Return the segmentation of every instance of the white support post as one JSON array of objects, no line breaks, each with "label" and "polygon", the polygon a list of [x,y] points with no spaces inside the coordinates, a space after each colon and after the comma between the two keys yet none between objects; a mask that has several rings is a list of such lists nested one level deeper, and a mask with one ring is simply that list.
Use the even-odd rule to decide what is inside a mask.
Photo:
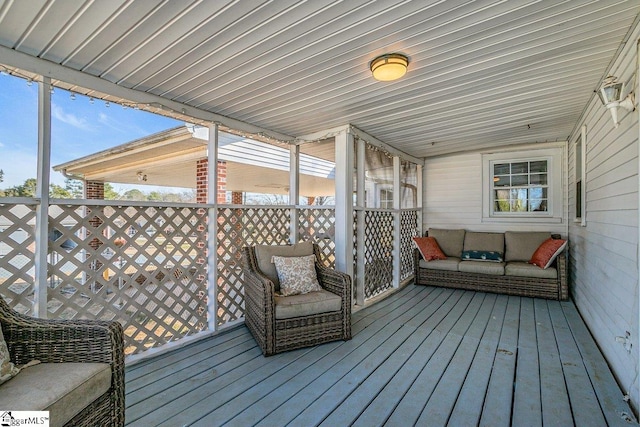
[{"label": "white support post", "polygon": [[218,176],[218,124],[211,124],[209,127],[208,150],[208,180],[207,203],[208,204],[207,247],[208,257],[207,255],[208,272],[207,276],[208,282],[207,290],[208,316],[208,327],[209,331],[214,331],[218,328],[217,324],[218,276],[217,266],[218,262],[217,255],[217,233],[218,223],[217,219],[218,211],[217,196],[218,190],[217,186]]},{"label": "white support post", "polygon": [[335,193],[335,219],[336,269],[346,273],[353,277],[353,159],[354,155],[353,142],[353,134],[346,132],[335,137],[335,160],[336,164],[335,183],[336,188]]},{"label": "white support post", "polygon": [[34,307],[34,316],[47,319],[47,268],[48,242],[48,220],[49,198],[50,167],[51,131],[51,81],[49,77],[43,77],[43,81],[38,85],[38,141],[37,178],[36,197],[40,199],[36,212],[35,240]]},{"label": "white support post", "polygon": [[416,172],[417,176],[417,207],[419,208],[417,218],[417,225],[418,235],[421,236],[423,235],[423,189],[423,166],[417,163],[417,168]]},{"label": "white support post", "polygon": [[289,204],[292,206],[290,216],[290,242],[293,244],[299,241],[299,231],[298,210],[297,206],[299,203],[299,169],[300,147],[299,145],[290,145],[290,169],[289,192]]},{"label": "white support post", "polygon": [[393,158],[393,215],[394,219],[393,244],[393,287],[398,288],[400,284],[401,268],[401,196],[401,187],[400,183],[401,177],[401,158],[395,155]]},{"label": "white support post", "polygon": [[365,161],[366,151],[366,142],[361,139],[357,139],[357,146],[356,167],[357,175],[356,186],[357,190],[356,197],[357,212],[356,243],[357,248],[356,277],[356,304],[360,305],[364,305],[365,299],[364,291],[365,275],[365,247],[364,243],[365,237],[365,217],[366,213],[365,182],[365,173],[366,165]]}]

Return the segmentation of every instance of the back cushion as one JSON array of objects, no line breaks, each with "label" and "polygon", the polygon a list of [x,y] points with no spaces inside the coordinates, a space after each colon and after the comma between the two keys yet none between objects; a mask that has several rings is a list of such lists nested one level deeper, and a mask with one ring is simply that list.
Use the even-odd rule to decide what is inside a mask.
[{"label": "back cushion", "polygon": [[434,237],[443,252],[448,256],[460,257],[462,252],[465,235],[465,229],[441,229],[429,228],[428,233],[429,237]]},{"label": "back cushion", "polygon": [[521,261],[528,262],[531,258],[538,247],[547,239],[551,237],[551,232],[521,232],[507,231],[505,234],[505,261]]},{"label": "back cushion", "polygon": [[280,290],[280,284],[275,265],[272,261],[272,256],[295,257],[310,255],[314,254],[313,242],[305,241],[290,245],[256,245],[255,250],[259,269],[274,283],[276,292]]},{"label": "back cushion", "polygon": [[464,251],[485,251],[498,252],[502,255],[504,252],[504,233],[474,232],[467,231],[464,240]]}]

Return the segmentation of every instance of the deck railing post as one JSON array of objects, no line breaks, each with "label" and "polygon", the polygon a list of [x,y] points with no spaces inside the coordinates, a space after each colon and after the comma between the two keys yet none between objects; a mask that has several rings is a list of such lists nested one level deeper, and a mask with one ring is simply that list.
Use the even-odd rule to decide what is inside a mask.
[{"label": "deck railing post", "polygon": [[299,222],[298,209],[297,207],[299,199],[299,169],[300,147],[299,145],[290,145],[290,165],[289,188],[289,204],[291,205],[290,218],[290,243],[297,243],[300,237],[299,228]]},{"label": "deck railing post", "polygon": [[42,318],[47,318],[47,266],[48,244],[48,220],[49,198],[50,166],[51,138],[51,81],[49,77],[43,76],[43,80],[38,87],[38,140],[37,177],[36,196],[39,200],[36,212],[35,239],[35,256],[34,263],[35,267],[34,278],[34,316]]},{"label": "deck railing post", "polygon": [[423,173],[423,167],[421,164],[417,164],[417,168],[416,172],[417,178],[417,207],[419,208],[417,212],[417,225],[418,235],[421,236],[423,235]]},{"label": "deck railing post", "polygon": [[357,256],[356,265],[356,304],[360,305],[364,305],[365,293],[364,294],[365,274],[365,249],[364,245],[365,235],[365,217],[366,213],[365,184],[365,172],[366,142],[361,139],[357,139],[357,154],[356,158],[357,164],[356,168],[357,176],[356,182],[357,184],[356,203],[357,207],[356,244],[357,248],[356,252]]},{"label": "deck railing post", "polygon": [[211,332],[217,330],[218,320],[217,321],[218,301],[218,272],[217,268],[218,260],[217,242],[218,220],[218,190],[217,186],[218,178],[218,124],[211,124],[209,127],[208,150],[208,182],[207,203],[208,207],[207,246],[207,285],[208,328]]},{"label": "deck railing post", "polygon": [[338,134],[335,138],[335,161],[336,165],[335,182],[336,189],[335,190],[335,233],[336,255],[336,270],[347,273],[353,277],[353,177],[354,139],[351,132],[348,130]]},{"label": "deck railing post", "polygon": [[398,288],[400,284],[401,268],[401,246],[402,242],[401,235],[401,188],[400,184],[401,178],[401,161],[400,157],[394,155],[393,160],[393,216],[394,220],[393,231],[393,274],[392,285],[394,288]]}]

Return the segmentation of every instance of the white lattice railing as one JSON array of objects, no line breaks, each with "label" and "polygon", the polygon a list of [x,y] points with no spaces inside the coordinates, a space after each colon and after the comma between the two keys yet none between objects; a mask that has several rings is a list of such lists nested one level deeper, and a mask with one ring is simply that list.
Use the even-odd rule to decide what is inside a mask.
[{"label": "white lattice railing", "polygon": [[[95,202],[89,204],[77,202],[51,204],[49,210],[48,270],[46,293],[48,318],[69,319],[81,318],[118,320],[125,328],[127,354],[134,354],[201,331],[208,327],[207,299],[208,289],[207,221],[209,209],[192,206],[176,206],[164,204],[121,206],[114,202]],[[242,246],[257,244],[285,244],[289,242],[291,207],[226,205],[217,207],[217,301],[216,324],[221,326],[244,316],[244,303],[240,257]],[[35,212],[37,203],[0,204],[0,293],[14,307],[25,314],[33,311],[35,271]],[[302,239],[315,241],[320,245],[326,264],[334,264],[335,245],[333,240],[334,208],[299,208],[299,232]]]},{"label": "white lattice railing", "polygon": [[[48,318],[81,318],[118,320],[125,328],[127,354],[138,353],[207,329],[209,325],[207,295],[212,295],[208,281],[208,215],[214,208],[160,204],[126,206],[97,201],[60,203],[49,205],[48,271],[46,293]],[[296,209],[299,239],[318,242],[325,264],[335,266],[335,209],[331,207],[315,207],[222,205],[217,207],[217,279],[215,324],[221,326],[244,317],[244,302],[240,256],[242,246],[257,244],[287,244],[290,239],[292,209]],[[400,214],[400,281],[413,275],[412,237],[417,234],[417,210],[394,211],[373,209],[354,212],[354,226],[358,215],[364,215],[364,239],[362,243],[364,262],[364,298],[371,298],[393,287],[395,224]],[[0,204],[0,293],[14,307],[24,313],[33,312],[34,286],[36,202]],[[360,245],[354,233],[354,248]]]},{"label": "white lattice railing", "polygon": [[32,312],[35,275],[34,267],[35,263],[35,229],[36,215],[35,210],[37,206],[35,203],[1,203],[0,208],[0,292],[11,306],[23,314],[28,314]]},{"label": "white lattice railing", "polygon": [[310,240],[317,243],[321,252],[323,262],[331,268],[335,268],[335,208],[331,207],[303,207],[298,209],[298,220],[299,236],[301,240]]},{"label": "white lattice railing", "polygon": [[414,275],[414,254],[413,250],[414,246],[413,241],[413,237],[418,236],[419,232],[418,221],[418,210],[403,210],[398,213],[400,216],[400,236],[401,240],[400,245],[400,280],[402,281],[407,279]]},{"label": "white lattice railing", "polygon": [[236,206],[223,206],[218,209],[218,234],[217,238],[218,256],[218,301],[217,324],[221,325],[240,318],[244,316],[244,296],[241,263],[241,247],[257,244],[285,244],[289,242],[290,222],[290,208],[282,207],[267,207],[261,206],[249,207],[238,205]]},{"label": "white lattice railing", "polygon": [[[394,287],[394,271],[398,262],[398,283],[402,283],[412,277],[414,273],[413,243],[412,238],[419,234],[418,217],[418,209],[391,210],[387,209],[362,208],[354,211],[354,270],[356,274],[354,280],[357,285],[354,290],[356,300],[366,300],[379,295]],[[359,261],[363,264],[363,269],[358,268]],[[358,236],[362,236],[362,242],[358,242]],[[362,273],[362,278],[358,277],[358,271]],[[363,230],[357,230],[360,223]],[[396,253],[400,254],[396,260]],[[362,254],[357,254],[360,249]]]},{"label": "white lattice railing", "polygon": [[393,212],[387,211],[363,210],[364,218],[364,294],[365,298],[370,298],[380,294],[393,286],[393,259],[394,237],[394,216]]},{"label": "white lattice railing", "polygon": [[48,276],[47,307],[50,318],[80,318],[116,320],[123,324],[127,339],[126,354],[137,353],[204,330],[207,325],[207,305],[206,210],[197,207],[64,205],[58,204],[49,207],[50,248]]}]

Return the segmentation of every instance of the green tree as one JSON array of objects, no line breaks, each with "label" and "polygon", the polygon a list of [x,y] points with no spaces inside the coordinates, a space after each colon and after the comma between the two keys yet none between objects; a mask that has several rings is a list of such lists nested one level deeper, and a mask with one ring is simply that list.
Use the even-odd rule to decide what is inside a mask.
[{"label": "green tree", "polygon": [[119,199],[120,195],[119,194],[110,183],[105,183],[104,186],[104,199],[107,200],[115,200]]},{"label": "green tree", "polygon": [[65,190],[70,193],[70,198],[79,199],[83,198],[84,193],[83,190],[83,182],[77,179],[67,178],[65,181]]},{"label": "green tree", "polygon": [[36,191],[36,178],[29,178],[21,185],[14,186],[9,188],[5,189],[5,197],[35,197]]},{"label": "green tree", "polygon": [[68,199],[73,198],[73,196],[71,192],[70,192],[65,188],[59,185],[55,184],[50,184],[49,193],[50,197],[55,198]]},{"label": "green tree", "polygon": [[137,189],[132,189],[123,193],[122,198],[122,199],[127,200],[138,201],[142,201],[146,200],[146,195],[141,191]]},{"label": "green tree", "polygon": [[160,192],[156,191],[152,191],[148,194],[147,199],[147,200],[152,201],[163,201],[163,196]]}]

